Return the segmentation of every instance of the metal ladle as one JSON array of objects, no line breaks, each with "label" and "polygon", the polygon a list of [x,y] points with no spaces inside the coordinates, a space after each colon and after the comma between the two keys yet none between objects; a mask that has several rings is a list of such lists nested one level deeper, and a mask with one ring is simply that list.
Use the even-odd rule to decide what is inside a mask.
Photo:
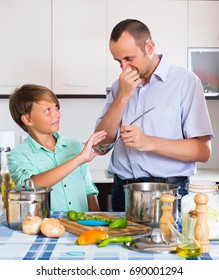
[{"label": "metal ladle", "polygon": [[151,229],[150,233],[140,237],[138,237],[135,239],[134,239],[133,243],[135,246],[137,248],[141,250],[145,249],[146,248],[152,248],[156,246],[158,246],[169,245],[170,243],[166,241],[165,237],[164,236],[162,231],[158,228],[154,228],[152,229]]},{"label": "metal ladle", "polygon": [[[120,135],[115,142],[107,144],[98,144],[93,146],[93,149],[100,155],[104,155],[108,153],[114,146],[120,138]],[[129,125],[131,125],[146,114],[153,110],[154,109],[156,108],[154,107],[151,108],[147,110],[142,114],[133,120]]]},{"label": "metal ladle", "polygon": [[164,243],[168,245],[169,243],[167,242],[163,233],[159,228],[154,228],[151,233],[150,237],[152,242],[155,243]]}]

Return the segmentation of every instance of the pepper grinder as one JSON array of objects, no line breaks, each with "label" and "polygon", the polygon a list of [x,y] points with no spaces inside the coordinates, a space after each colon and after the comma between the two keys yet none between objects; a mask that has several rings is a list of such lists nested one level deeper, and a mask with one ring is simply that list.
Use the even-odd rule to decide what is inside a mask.
[{"label": "pepper grinder", "polygon": [[194,199],[196,206],[195,210],[197,213],[197,219],[194,231],[196,241],[197,240],[198,241],[202,248],[202,252],[204,253],[208,253],[209,251],[209,231],[207,219],[208,207],[207,205],[208,201],[208,195],[203,193],[201,193],[195,195]]},{"label": "pepper grinder", "polygon": [[172,238],[172,233],[170,228],[168,224],[168,220],[174,227],[174,219],[172,214],[173,208],[174,196],[171,194],[164,194],[160,196],[160,200],[162,203],[163,204],[161,208],[162,210],[162,214],[160,220],[160,229],[163,231],[165,239],[169,242]]}]

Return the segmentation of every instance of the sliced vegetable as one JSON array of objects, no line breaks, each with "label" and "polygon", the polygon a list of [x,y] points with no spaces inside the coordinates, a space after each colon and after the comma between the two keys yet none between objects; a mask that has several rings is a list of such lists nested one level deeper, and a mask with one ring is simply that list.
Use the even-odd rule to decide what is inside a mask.
[{"label": "sliced vegetable", "polygon": [[106,217],[106,218],[98,216],[93,215],[91,218],[93,220],[98,220],[103,222],[112,223],[113,221],[113,219],[109,218]]},{"label": "sliced vegetable", "polygon": [[103,230],[99,229],[90,229],[92,230],[88,230],[81,234],[77,240],[77,244],[80,245],[85,245],[97,243],[99,241],[106,239],[108,236],[107,232]]},{"label": "sliced vegetable", "polygon": [[99,249],[100,247],[104,247],[111,243],[122,243],[131,242],[133,240],[133,236],[113,236],[109,237],[99,243],[98,245]]},{"label": "sliced vegetable", "polygon": [[127,227],[128,223],[126,219],[127,218],[121,217],[118,218],[111,223],[110,222],[109,229],[110,230],[111,230],[119,228],[123,228]]},{"label": "sliced vegetable", "polygon": [[69,219],[73,221],[80,220],[88,219],[87,218],[86,213],[84,212],[78,212],[74,210],[70,210],[70,211],[66,213]]}]

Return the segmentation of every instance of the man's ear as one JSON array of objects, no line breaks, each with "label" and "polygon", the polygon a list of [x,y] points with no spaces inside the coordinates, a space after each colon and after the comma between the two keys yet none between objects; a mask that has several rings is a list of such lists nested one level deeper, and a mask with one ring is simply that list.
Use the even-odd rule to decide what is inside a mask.
[{"label": "man's ear", "polygon": [[148,40],[150,41],[147,41],[145,45],[145,49],[146,53],[148,53],[150,56],[154,51],[154,45],[155,45],[153,41],[152,40]]},{"label": "man's ear", "polygon": [[31,122],[28,115],[27,114],[23,114],[21,117],[22,122],[27,126],[30,126],[31,124]]}]

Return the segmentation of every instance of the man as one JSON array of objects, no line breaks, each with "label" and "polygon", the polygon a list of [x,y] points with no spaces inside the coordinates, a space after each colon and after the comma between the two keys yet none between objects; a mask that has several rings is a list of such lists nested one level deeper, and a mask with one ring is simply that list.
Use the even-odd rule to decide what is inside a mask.
[{"label": "man", "polygon": [[[189,176],[196,172],[196,162],[207,162],[211,153],[211,145],[210,140],[213,136],[211,125],[201,82],[193,73],[179,67],[169,64],[163,55],[156,55],[155,50],[155,45],[152,39],[150,31],[144,23],[133,19],[127,19],[117,24],[112,31],[109,44],[110,50],[115,60],[119,62],[122,71],[118,79],[112,86],[111,91],[107,97],[105,106],[102,113],[96,124],[96,131],[107,130],[107,135],[103,142],[110,143],[119,137],[114,149],[108,171],[114,175],[114,182],[112,188],[112,205],[113,211],[125,211],[123,184],[138,182],[161,182],[179,185],[179,194],[183,195],[187,194],[186,186],[189,182]],[[134,119],[152,107],[156,107],[132,125],[128,124]]]}]

